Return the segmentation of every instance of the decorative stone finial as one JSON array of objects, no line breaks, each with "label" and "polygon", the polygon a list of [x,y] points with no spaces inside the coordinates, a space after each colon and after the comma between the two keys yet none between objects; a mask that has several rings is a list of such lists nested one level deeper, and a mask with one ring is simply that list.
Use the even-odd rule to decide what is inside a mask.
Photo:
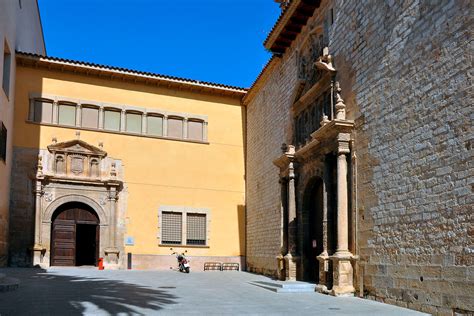
[{"label": "decorative stone finial", "polygon": [[341,90],[339,82],[336,82],[335,86],[336,94],[336,102],[335,106],[336,112],[336,119],[341,120],[345,120],[346,118],[346,110],[345,112],[346,105],[344,104],[344,100],[342,99],[341,94],[340,95]]},{"label": "decorative stone finial", "polygon": [[80,138],[80,131],[76,131],[75,134],[77,139],[79,140]]},{"label": "decorative stone finial", "polygon": [[55,144],[57,143],[57,139],[54,135],[52,138],[52,143]]}]

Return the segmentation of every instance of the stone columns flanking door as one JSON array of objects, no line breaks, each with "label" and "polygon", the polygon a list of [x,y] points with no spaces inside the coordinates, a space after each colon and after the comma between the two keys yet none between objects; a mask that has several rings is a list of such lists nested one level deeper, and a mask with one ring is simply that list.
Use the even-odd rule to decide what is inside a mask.
[{"label": "stone columns flanking door", "polygon": [[349,144],[350,140],[350,134],[344,133],[340,133],[337,137],[338,142],[337,153],[337,212],[336,216],[337,220],[337,246],[336,253],[329,258],[333,261],[333,281],[332,294],[337,296],[344,295],[352,295],[355,291],[353,284],[353,270],[352,263],[353,255],[349,250],[349,238],[348,231],[349,227],[348,214],[348,175],[347,156],[350,152]]},{"label": "stone columns flanking door", "polygon": [[[287,231],[286,254],[283,254],[276,259],[279,260],[279,265],[284,264],[284,280],[296,280],[297,274],[297,269],[299,258],[297,254],[297,224],[296,201],[295,165],[295,147],[291,145],[284,145],[282,148],[284,152],[282,156],[273,162],[280,168],[280,178],[284,178],[281,183],[286,184],[286,198],[282,196],[281,199],[287,203],[287,211],[288,215],[287,222]],[[281,191],[284,192],[285,188]]]}]

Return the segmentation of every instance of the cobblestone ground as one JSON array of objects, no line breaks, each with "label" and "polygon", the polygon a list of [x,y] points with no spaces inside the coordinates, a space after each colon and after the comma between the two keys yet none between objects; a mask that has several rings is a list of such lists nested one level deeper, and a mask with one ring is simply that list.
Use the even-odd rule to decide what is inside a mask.
[{"label": "cobblestone ground", "polygon": [[100,271],[90,268],[56,268],[47,270],[37,269],[12,269],[0,269],[0,273],[20,279],[21,285],[16,291],[0,293],[0,315],[126,315],[181,314],[207,314],[220,315],[224,314],[267,315],[289,314],[302,315],[423,315],[417,312],[368,300],[347,297],[340,298],[314,293],[275,293],[248,283],[252,281],[270,281],[265,277],[244,272],[227,271],[193,272],[185,274],[173,270],[167,271]]}]

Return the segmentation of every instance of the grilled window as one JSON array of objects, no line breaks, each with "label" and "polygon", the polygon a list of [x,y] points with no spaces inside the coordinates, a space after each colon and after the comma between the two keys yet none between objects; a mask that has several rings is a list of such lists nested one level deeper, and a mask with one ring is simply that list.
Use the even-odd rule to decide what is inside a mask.
[{"label": "grilled window", "polygon": [[161,226],[162,234],[162,244],[181,244],[182,238],[182,213],[174,212],[162,212],[162,228]]},{"label": "grilled window", "polygon": [[186,243],[189,245],[206,245],[206,214],[200,214],[188,213],[186,217],[187,225],[187,238]]}]

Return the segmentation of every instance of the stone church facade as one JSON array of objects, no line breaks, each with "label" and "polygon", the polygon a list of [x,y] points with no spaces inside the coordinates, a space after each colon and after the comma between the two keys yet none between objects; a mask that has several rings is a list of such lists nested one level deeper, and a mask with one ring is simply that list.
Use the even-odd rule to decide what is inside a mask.
[{"label": "stone church facade", "polygon": [[317,282],[319,291],[336,295],[354,294],[435,314],[474,311],[474,277],[472,165],[473,119],[472,83],[468,74],[472,66],[472,48],[470,35],[472,4],[467,1],[307,1],[285,1],[281,15],[264,44],[274,55],[243,99],[247,109],[247,169],[246,187],[247,231],[247,266],[250,271],[271,275],[283,279],[295,279]]},{"label": "stone church facade", "polygon": [[474,312],[473,130],[472,73],[472,5],[470,1],[391,1],[294,0],[281,2],[282,12],[263,44],[273,55],[250,89],[173,77],[16,51],[15,62],[14,113],[8,135],[7,162],[1,169],[10,168],[9,191],[0,186],[1,196],[8,196],[9,214],[0,218],[7,231],[1,231],[0,265],[23,266],[65,266],[96,265],[102,257],[107,269],[168,269],[176,263],[169,250],[188,251],[194,269],[200,269],[205,261],[239,263],[242,269],[284,280],[301,280],[315,283],[318,292],[338,296],[355,295],[444,316]]}]

